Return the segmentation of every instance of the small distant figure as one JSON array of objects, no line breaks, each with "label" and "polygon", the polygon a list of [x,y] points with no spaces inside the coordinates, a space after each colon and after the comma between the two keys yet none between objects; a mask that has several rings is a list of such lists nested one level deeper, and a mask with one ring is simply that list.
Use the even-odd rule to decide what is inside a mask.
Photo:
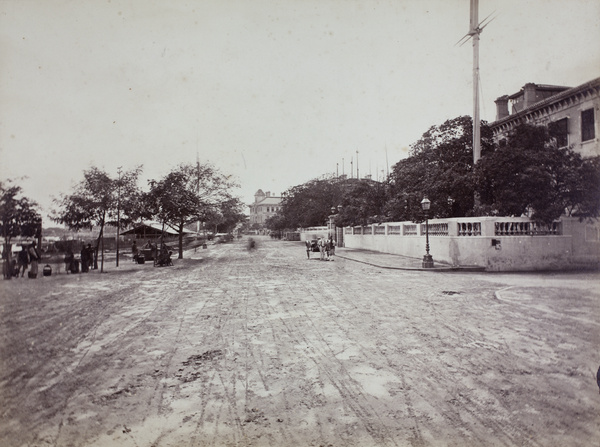
[{"label": "small distant figure", "polygon": [[139,251],[136,241],[133,241],[132,248],[132,257],[134,262],[137,263],[138,263]]},{"label": "small distant figure", "polygon": [[318,243],[320,254],[320,260],[322,261],[326,259],[325,257],[326,255],[326,240],[322,237],[318,239]]},{"label": "small distant figure", "polygon": [[312,249],[312,247],[311,243],[308,239],[305,241],[306,249],[307,258],[310,259],[310,253]]},{"label": "small distant figure", "polygon": [[68,273],[73,271],[74,254],[73,253],[71,249],[72,248],[68,248],[64,258],[65,270]]},{"label": "small distant figure", "polygon": [[166,246],[162,246],[155,265],[158,266],[173,266],[173,263],[171,257],[173,252],[167,250]]},{"label": "small distant figure", "polygon": [[91,244],[88,243],[87,247],[88,259],[88,270],[94,268],[94,250],[91,245]]},{"label": "small distant figure", "polygon": [[152,258],[155,266],[156,266],[157,259],[158,255],[158,243],[154,244],[150,242],[148,242],[151,255]]},{"label": "small distant figure", "polygon": [[331,239],[330,242],[330,252],[331,256],[334,256],[335,254],[336,241],[333,239]]},{"label": "small distant figure", "polygon": [[329,235],[325,242],[326,258],[328,261],[333,259],[331,257],[332,255],[332,240],[330,235]]},{"label": "small distant figure", "polygon": [[248,244],[247,246],[248,250],[254,250],[256,247],[256,243],[254,239],[253,238],[249,238],[248,240]]},{"label": "small distant figure", "polygon": [[28,267],[30,260],[29,254],[27,249],[25,245],[21,247],[22,249],[20,253],[19,251],[18,258],[18,265],[17,276],[18,276],[22,268],[21,278],[22,277],[23,277]]},{"label": "small distant figure", "polygon": [[83,243],[82,248],[80,253],[81,267],[81,272],[86,274],[89,270],[89,263],[90,261],[88,248]]},{"label": "small distant figure", "polygon": [[36,246],[36,241],[34,240],[31,244],[28,250],[29,257],[31,265],[31,267],[28,275],[32,278],[36,278],[38,271],[38,264],[41,259],[40,254]]}]

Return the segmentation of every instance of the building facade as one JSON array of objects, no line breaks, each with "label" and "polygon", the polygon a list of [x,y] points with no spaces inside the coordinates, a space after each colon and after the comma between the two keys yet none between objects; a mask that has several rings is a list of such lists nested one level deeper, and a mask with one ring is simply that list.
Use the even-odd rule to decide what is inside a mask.
[{"label": "building facade", "polygon": [[281,208],[282,197],[273,195],[272,196],[270,191],[265,193],[260,189],[254,194],[255,200],[249,207],[250,214],[249,218],[249,222],[251,226],[255,224],[259,225],[262,228],[267,219],[277,213]]},{"label": "building facade", "polygon": [[547,126],[551,134],[556,140],[560,148],[569,146],[584,157],[589,157],[600,155],[600,142],[599,138],[600,124],[600,77],[574,88],[561,86],[541,85],[530,83],[524,85],[520,91],[511,95],[505,95],[495,100],[497,113],[496,121],[490,124],[496,142],[501,142],[517,126],[524,123]]}]

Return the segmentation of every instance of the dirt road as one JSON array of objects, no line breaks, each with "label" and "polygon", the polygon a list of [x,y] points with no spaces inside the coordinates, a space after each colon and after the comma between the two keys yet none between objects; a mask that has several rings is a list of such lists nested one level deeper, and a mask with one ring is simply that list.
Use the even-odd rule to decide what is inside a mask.
[{"label": "dirt road", "polygon": [[252,253],[241,243],[210,246],[165,269],[125,262],[103,274],[58,275],[35,280],[19,279],[0,283],[0,445],[5,446],[558,446],[589,446],[600,439],[600,396],[593,375],[600,362],[600,292],[597,274],[477,274],[392,271],[340,259],[333,262],[306,260],[303,245],[263,239]]}]

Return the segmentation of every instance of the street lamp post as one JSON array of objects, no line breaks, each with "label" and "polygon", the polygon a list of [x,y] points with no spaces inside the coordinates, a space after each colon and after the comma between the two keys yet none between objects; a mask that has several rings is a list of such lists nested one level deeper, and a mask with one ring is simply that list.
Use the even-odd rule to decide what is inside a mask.
[{"label": "street lamp post", "polygon": [[430,248],[429,246],[428,227],[428,219],[429,211],[431,203],[430,200],[425,197],[421,202],[422,208],[425,213],[426,221],[426,253],[423,258],[422,265],[423,268],[434,268],[434,263],[432,257],[429,252]]},{"label": "street lamp post", "polygon": [[328,230],[332,232],[331,236],[336,242],[336,246],[343,246],[343,229],[341,228],[338,229],[337,222],[337,215],[341,212],[342,206],[340,203],[337,207],[333,206],[330,208],[331,213],[329,217]]}]

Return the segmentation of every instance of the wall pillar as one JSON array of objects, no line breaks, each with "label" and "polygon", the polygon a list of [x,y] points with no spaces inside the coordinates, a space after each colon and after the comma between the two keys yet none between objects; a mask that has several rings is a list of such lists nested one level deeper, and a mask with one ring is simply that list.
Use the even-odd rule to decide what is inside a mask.
[{"label": "wall pillar", "polygon": [[481,223],[481,236],[488,237],[495,237],[495,221],[491,220],[482,220]]}]

